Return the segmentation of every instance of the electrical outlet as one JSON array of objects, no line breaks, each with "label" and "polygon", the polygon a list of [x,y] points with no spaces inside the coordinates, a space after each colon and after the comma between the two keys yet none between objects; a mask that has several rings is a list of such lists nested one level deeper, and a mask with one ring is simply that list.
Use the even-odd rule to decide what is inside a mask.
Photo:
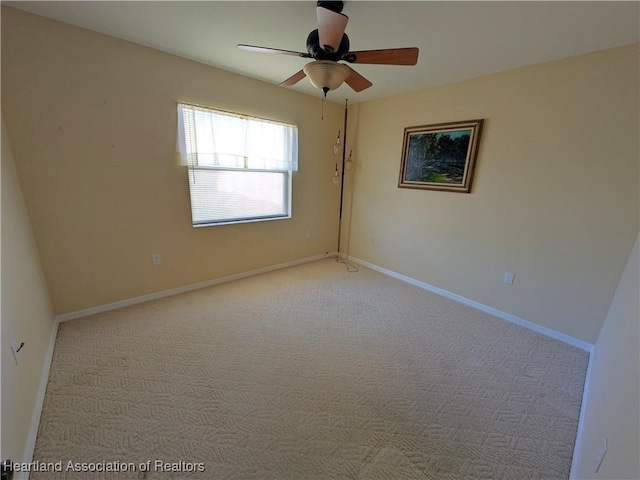
[{"label": "electrical outlet", "polygon": [[306,231],[306,234],[305,235],[306,239],[311,239],[311,231]]},{"label": "electrical outlet", "polygon": [[152,264],[156,266],[161,264],[161,255],[157,254],[153,254],[155,255],[152,255]]},{"label": "electrical outlet", "polygon": [[375,237],[371,237],[370,240],[370,245],[375,246],[376,240],[376,238]]},{"label": "electrical outlet", "polygon": [[595,460],[596,467],[595,469],[595,473],[599,473],[598,472],[602,464],[604,458],[607,452],[608,444],[608,438],[605,438],[604,443],[598,453]]},{"label": "electrical outlet", "polygon": [[505,284],[509,284],[509,285],[513,284],[514,280],[515,274],[511,272],[506,272],[504,276],[503,281]]}]

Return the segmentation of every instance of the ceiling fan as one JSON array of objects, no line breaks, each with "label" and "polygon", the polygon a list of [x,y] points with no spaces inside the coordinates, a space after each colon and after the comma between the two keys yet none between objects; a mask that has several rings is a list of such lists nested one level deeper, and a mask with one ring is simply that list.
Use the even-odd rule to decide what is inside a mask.
[{"label": "ceiling fan", "polygon": [[415,47],[375,50],[349,51],[349,39],[345,31],[348,21],[348,17],[341,13],[344,5],[344,1],[318,1],[316,10],[318,28],[309,33],[306,42],[307,53],[273,48],[241,44],[237,44],[238,48],[249,51],[290,55],[314,59],[301,70],[279,84],[281,86],[292,86],[307,76],[315,87],[321,89],[325,97],[328,91],[337,89],[344,81],[355,91],[359,92],[372,86],[371,82],[347,65],[338,61],[356,64],[402,65],[416,65],[418,58],[419,49]]}]

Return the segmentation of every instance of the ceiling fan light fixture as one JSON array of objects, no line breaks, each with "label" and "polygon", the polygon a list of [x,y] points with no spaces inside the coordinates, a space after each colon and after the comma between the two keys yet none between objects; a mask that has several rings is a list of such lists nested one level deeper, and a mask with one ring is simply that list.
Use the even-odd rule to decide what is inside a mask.
[{"label": "ceiling fan light fixture", "polygon": [[307,64],[303,69],[304,72],[315,87],[324,91],[337,89],[346,79],[351,73],[351,69],[347,66],[333,61],[323,60],[318,60]]}]

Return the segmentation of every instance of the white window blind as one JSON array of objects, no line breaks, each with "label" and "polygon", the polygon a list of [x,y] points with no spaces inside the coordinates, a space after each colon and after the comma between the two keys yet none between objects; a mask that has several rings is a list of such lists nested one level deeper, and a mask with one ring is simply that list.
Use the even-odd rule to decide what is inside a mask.
[{"label": "white window blind", "polygon": [[182,165],[188,166],[193,226],[200,226],[224,223],[255,221],[291,217],[291,172],[297,170],[297,126],[185,104],[178,104],[178,149]]}]

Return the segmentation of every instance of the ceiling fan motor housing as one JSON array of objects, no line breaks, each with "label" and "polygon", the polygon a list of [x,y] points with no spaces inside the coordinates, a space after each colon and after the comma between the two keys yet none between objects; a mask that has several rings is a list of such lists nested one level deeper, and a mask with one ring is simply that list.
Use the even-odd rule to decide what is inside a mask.
[{"label": "ceiling fan motor housing", "polygon": [[338,49],[333,52],[329,52],[320,46],[319,41],[319,34],[317,29],[315,29],[307,36],[306,47],[308,52],[315,60],[326,60],[337,61],[341,59],[349,50],[350,45],[348,35],[344,33]]}]

